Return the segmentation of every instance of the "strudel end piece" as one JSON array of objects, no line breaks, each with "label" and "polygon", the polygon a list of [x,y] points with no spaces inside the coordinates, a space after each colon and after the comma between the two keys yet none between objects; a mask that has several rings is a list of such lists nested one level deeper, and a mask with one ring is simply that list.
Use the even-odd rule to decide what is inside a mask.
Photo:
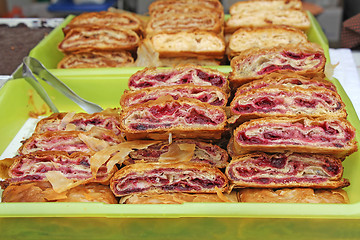
[{"label": "strudel end piece", "polygon": [[136,163],[124,167],[115,173],[110,182],[110,187],[114,194],[118,197],[124,196],[137,193],[171,193],[175,192],[194,193],[216,193],[217,191],[224,192],[228,190],[228,181],[225,175],[217,168],[206,165],[194,163],[173,163],[169,164],[149,163]]},{"label": "strudel end piece", "polygon": [[222,134],[225,130],[227,117],[225,112],[222,107],[215,106],[192,99],[185,99],[173,100],[170,96],[168,100],[160,98],[157,100],[127,108],[121,113],[121,128],[125,134],[128,140],[147,138],[158,140],[165,140],[169,138],[169,133],[174,138],[188,138],[211,139],[220,139]]},{"label": "strudel end piece", "polygon": [[303,187],[318,188],[326,188],[331,189],[345,187],[349,185],[348,179],[342,179],[343,168],[341,159],[332,156],[320,154],[296,153],[278,153],[270,154],[262,152],[256,152],[251,154],[241,155],[233,158],[226,169],[226,174],[231,184],[238,188],[252,187],[261,188]]},{"label": "strudel end piece", "polygon": [[349,155],[357,151],[357,142],[355,138],[355,128],[346,119],[328,118],[316,118],[312,119],[308,118],[274,118],[268,117],[266,118],[254,119],[242,124],[234,130],[233,149],[235,154],[241,154],[255,151],[274,152],[283,152],[288,151],[297,152],[316,153],[327,154],[341,157]]}]

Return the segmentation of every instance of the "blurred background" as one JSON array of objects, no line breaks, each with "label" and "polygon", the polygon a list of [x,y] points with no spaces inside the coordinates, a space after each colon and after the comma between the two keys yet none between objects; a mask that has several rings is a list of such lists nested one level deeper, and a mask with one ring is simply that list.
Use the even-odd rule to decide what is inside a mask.
[{"label": "blurred background", "polygon": [[[98,11],[105,10],[110,6],[142,14],[146,14],[149,4],[154,0],[0,0],[0,16],[13,18],[18,17],[34,17],[41,18],[64,17],[69,14],[77,14],[88,11]],[[331,47],[341,47],[340,42],[342,23],[346,20],[360,13],[360,0],[304,0],[304,6],[313,12],[324,31],[329,41]],[[240,0],[222,0],[225,12],[228,13],[228,10],[231,5]]]}]

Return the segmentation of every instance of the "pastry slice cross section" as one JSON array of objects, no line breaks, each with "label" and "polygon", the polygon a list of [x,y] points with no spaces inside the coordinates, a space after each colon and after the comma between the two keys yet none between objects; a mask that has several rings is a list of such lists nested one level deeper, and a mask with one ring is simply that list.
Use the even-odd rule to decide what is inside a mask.
[{"label": "pastry slice cross section", "polygon": [[225,192],[228,188],[228,178],[217,168],[211,167],[206,165],[194,163],[173,163],[169,164],[149,163],[137,163],[124,167],[115,173],[110,182],[110,187],[115,196],[119,197],[137,193],[170,193],[174,192],[193,193],[215,193],[218,191]]}]

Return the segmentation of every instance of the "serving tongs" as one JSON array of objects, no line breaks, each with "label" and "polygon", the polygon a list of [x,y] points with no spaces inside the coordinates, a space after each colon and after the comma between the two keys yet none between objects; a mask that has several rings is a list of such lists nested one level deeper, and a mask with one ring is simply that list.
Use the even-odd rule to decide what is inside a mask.
[{"label": "serving tongs", "polygon": [[88,113],[92,113],[99,112],[103,110],[103,108],[96,104],[88,101],[84,99],[79,96],[74,92],[60,80],[48,71],[37,59],[28,56],[23,59],[22,64],[18,67],[12,75],[11,78],[14,79],[23,77],[28,83],[30,83],[40,96],[46,103],[50,108],[53,113],[58,113],[59,111],[49,96],[44,88],[38,80],[39,78],[63,94],[74,102],[84,110]]}]

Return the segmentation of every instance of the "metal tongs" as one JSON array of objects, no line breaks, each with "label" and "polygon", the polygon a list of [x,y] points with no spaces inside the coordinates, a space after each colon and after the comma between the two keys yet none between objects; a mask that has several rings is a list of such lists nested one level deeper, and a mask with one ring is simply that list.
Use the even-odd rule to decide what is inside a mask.
[{"label": "metal tongs", "polygon": [[26,56],[23,60],[22,64],[18,67],[12,75],[11,78],[14,79],[23,77],[26,81],[30,83],[37,92],[50,108],[52,112],[56,113],[60,112],[52,101],[44,88],[40,83],[36,77],[36,76],[50,85],[70,99],[78,105],[84,110],[88,113],[92,113],[99,112],[103,110],[100,106],[94,103],[88,101],[84,99],[79,96],[68,87],[60,80],[48,71],[37,59]]}]

